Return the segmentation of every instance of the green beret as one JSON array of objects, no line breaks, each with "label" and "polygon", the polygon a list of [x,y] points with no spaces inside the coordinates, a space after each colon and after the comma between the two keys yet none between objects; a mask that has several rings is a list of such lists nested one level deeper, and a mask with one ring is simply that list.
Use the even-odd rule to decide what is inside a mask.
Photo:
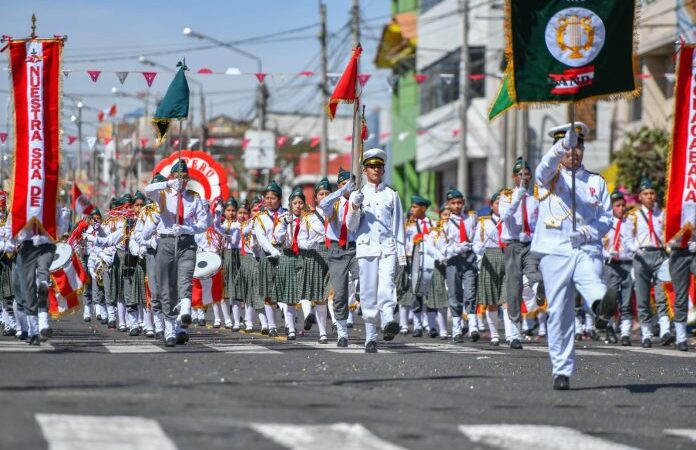
[{"label": "green beret", "polygon": [[512,173],[516,175],[517,174],[522,170],[525,169],[531,171],[530,167],[527,161],[521,156],[515,160],[515,162],[512,168]]},{"label": "green beret", "polygon": [[113,197],[110,199],[109,206],[110,209],[116,206],[117,201],[116,197]]},{"label": "green beret", "polygon": [[122,204],[131,204],[133,201],[133,196],[129,193],[124,193],[121,197]]},{"label": "green beret", "polygon": [[617,189],[616,189],[611,193],[610,197],[611,201],[621,200],[625,198],[623,193]]},{"label": "green beret", "polygon": [[96,216],[102,217],[102,213],[101,213],[100,209],[95,207],[92,211],[90,215],[91,217]]},{"label": "green beret", "polygon": [[339,168],[337,180],[338,185],[339,184],[343,182],[343,181],[350,180],[352,176],[350,172],[342,168]]},{"label": "green beret", "polygon": [[138,190],[134,195],[134,200],[140,199],[144,201],[145,201],[146,197],[145,196],[142,192]]},{"label": "green beret", "polygon": [[293,198],[297,197],[301,198],[303,202],[306,202],[305,196],[301,187],[297,185],[293,190],[288,199],[289,203],[292,202]]},{"label": "green beret", "polygon": [[501,191],[496,191],[491,197],[491,203],[493,203],[497,200],[499,199]]},{"label": "green beret", "polygon": [[417,194],[413,194],[411,198],[411,203],[414,204],[423,206],[427,208],[431,205],[431,202],[427,199]]},{"label": "green beret", "polygon": [[168,179],[161,174],[162,173],[156,172],[151,181],[151,183],[166,182],[167,180]]},{"label": "green beret", "polygon": [[282,197],[282,191],[281,187],[277,184],[275,180],[272,180],[266,187],[264,190],[264,194],[265,194],[270,191],[275,193],[280,197]]},{"label": "green beret", "polygon": [[172,167],[170,171],[170,175],[171,174],[181,173],[188,174],[188,168],[185,160],[181,159],[179,159]]},{"label": "green beret", "polygon": [[641,180],[639,187],[639,193],[645,190],[652,189],[650,190],[655,190],[655,187],[653,183],[650,179],[646,178],[645,178]]},{"label": "green beret", "polygon": [[226,208],[230,206],[234,207],[236,209],[238,208],[238,204],[237,200],[233,197],[231,197],[225,201],[224,206]]},{"label": "green beret", "polygon": [[462,198],[463,200],[464,196],[463,193],[457,189],[453,187],[451,187],[446,193],[446,200],[450,200],[456,198]]},{"label": "green beret", "polygon": [[315,193],[320,191],[321,190],[326,190],[331,191],[331,186],[329,180],[325,177],[315,184],[314,189]]}]

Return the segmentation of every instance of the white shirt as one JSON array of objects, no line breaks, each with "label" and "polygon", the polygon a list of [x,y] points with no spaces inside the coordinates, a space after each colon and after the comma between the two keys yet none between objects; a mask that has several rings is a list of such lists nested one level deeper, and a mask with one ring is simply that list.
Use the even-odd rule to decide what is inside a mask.
[{"label": "white shirt", "polygon": [[262,212],[257,215],[253,223],[253,231],[257,241],[262,248],[267,253],[274,253],[274,246],[279,244],[278,243],[275,238],[275,230],[284,216],[288,212],[284,208],[280,207],[274,211],[267,210]]},{"label": "white shirt", "polygon": [[216,232],[221,236],[223,249],[239,249],[241,244],[240,237],[240,223],[237,221],[231,221],[223,218],[221,213],[216,213],[216,216],[214,220],[214,227]]},{"label": "white shirt", "polygon": [[[465,216],[452,214],[447,222],[443,226],[446,237],[445,258],[451,258],[469,251],[466,246],[472,242],[475,232],[477,219],[475,213],[470,213]],[[464,237],[460,231],[460,225],[463,220],[465,235]]]},{"label": "white shirt", "polygon": [[663,238],[664,216],[663,211],[655,205],[652,210],[652,220],[653,232],[650,231],[649,220],[650,222],[650,210],[641,204],[640,208],[629,211],[628,215],[630,219],[629,223],[634,227],[632,247],[635,250],[647,247],[664,247],[662,240]]},{"label": "white shirt", "polygon": [[[632,261],[634,254],[634,249],[632,248],[633,234],[633,229],[631,221],[626,215],[623,219],[613,218],[613,223],[612,228],[608,231],[603,240],[604,259],[615,259],[623,261]],[[616,232],[619,229],[618,238]]]},{"label": "white shirt", "polygon": [[291,216],[285,220],[281,220],[275,231],[275,240],[279,243],[283,244],[286,248],[292,248],[293,240],[297,229],[297,244],[300,249],[310,249],[323,242],[324,238],[324,225],[315,214],[312,212],[306,214],[302,217]]},{"label": "white shirt", "polygon": [[183,208],[183,216],[182,220],[183,224],[177,224],[177,210],[179,199],[179,194],[171,188],[167,187],[167,182],[150,183],[145,189],[146,195],[158,204],[160,213],[160,235],[165,234],[173,234],[194,235],[205,231],[209,225],[208,211],[198,195],[192,191],[188,190],[181,193],[181,200]]},{"label": "white shirt", "polygon": [[481,259],[486,249],[491,248],[501,248],[500,244],[501,242],[499,230],[503,225],[499,216],[493,214],[490,216],[484,216],[479,218],[473,241],[473,250],[479,259]]},{"label": "white shirt", "polygon": [[411,256],[413,251],[415,237],[420,234],[427,234],[434,225],[428,217],[420,219],[414,219],[407,222],[404,227],[405,229],[405,249],[407,256]]},{"label": "white shirt", "polygon": [[[499,206],[500,217],[504,224],[501,237],[503,241],[518,240],[522,242],[530,242],[537,223],[539,202],[533,196],[526,192],[524,194],[517,186],[512,192],[507,194],[503,193],[500,197]],[[529,228],[529,233],[525,232],[525,218],[523,212],[523,208],[526,215],[526,222]]]},{"label": "white shirt", "polygon": [[[339,241],[341,227],[343,223],[347,223],[347,217],[349,200],[344,197],[345,189],[339,189],[326,196],[319,204],[319,206],[328,220],[328,225],[326,228],[326,237],[332,241]],[[354,230],[347,229],[347,242],[355,242],[357,236]],[[350,182],[343,187],[350,187]]]}]

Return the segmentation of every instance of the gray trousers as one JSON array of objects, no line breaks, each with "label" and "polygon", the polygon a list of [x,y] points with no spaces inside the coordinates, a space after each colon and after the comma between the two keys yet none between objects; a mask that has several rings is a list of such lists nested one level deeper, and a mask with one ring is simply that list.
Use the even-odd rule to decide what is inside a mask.
[{"label": "gray trousers", "polygon": [[[94,282],[88,272],[87,277],[87,282],[83,286],[84,290],[83,295],[83,300],[84,306],[91,306],[93,303],[93,285],[96,285],[98,283]],[[81,254],[81,261],[83,265],[83,268],[87,271],[89,255],[85,254]]]},{"label": "gray trousers", "polygon": [[101,305],[105,305],[105,289],[104,284],[100,285],[96,280],[90,279],[91,293],[90,300],[90,304]]},{"label": "gray trousers", "polygon": [[504,252],[506,286],[506,302],[508,306],[507,312],[510,319],[514,324],[522,321],[521,309],[523,286],[523,276],[526,275],[530,284],[541,282],[542,278],[539,269],[539,259],[530,252],[530,243],[525,243],[516,241],[507,242]]},{"label": "gray trousers", "polygon": [[632,319],[631,296],[633,289],[633,281],[631,275],[632,262],[627,260],[625,261],[612,261],[603,265],[603,280],[608,288],[612,288],[615,290],[617,297],[620,301],[619,308],[622,319]]},{"label": "gray trousers", "polygon": [[[177,319],[176,307],[180,299],[192,299],[192,280],[195,267],[197,245],[193,236],[189,235],[182,235],[177,238],[173,237],[161,237],[158,246],[156,255],[157,277],[157,283],[160,290],[163,316],[167,319]],[[175,244],[177,247],[175,252]]]},{"label": "gray trousers", "polygon": [[[119,291],[125,305],[130,311],[137,310],[137,305],[132,298],[132,285],[135,266],[128,266],[130,255],[124,251],[120,251],[119,249],[118,254],[120,262],[120,273],[119,271],[120,284]],[[130,260],[130,264],[134,264],[135,258],[134,256],[131,262]]]},{"label": "gray trousers", "polygon": [[49,284],[49,268],[53,260],[56,248],[55,244],[48,243],[36,246],[29,240],[22,243],[19,248],[19,252],[21,259],[21,276],[26,296],[24,304],[24,310],[27,315],[31,316],[38,315],[39,310],[48,311],[48,295],[39,295],[38,290],[38,285],[44,283]]},{"label": "gray trousers", "polygon": [[120,286],[121,288],[120,273],[121,268],[120,252],[117,251],[113,259],[112,265],[105,270],[103,274],[104,285],[106,304],[110,306],[116,306],[120,296]]},{"label": "gray trousers", "polygon": [[156,250],[148,247],[145,257],[145,261],[147,280],[147,285],[150,292],[150,300],[151,310],[153,315],[158,315],[162,313],[162,306],[161,297],[157,282],[157,273]]},{"label": "gray trousers", "polygon": [[349,309],[349,273],[354,281],[359,279],[359,272],[358,261],[356,257],[356,251],[354,247],[348,249],[342,248],[337,245],[332,245],[327,252],[327,262],[329,270],[329,279],[334,291],[333,301],[336,320],[347,320]]},{"label": "gray trousers", "polygon": [[14,314],[13,310],[14,296],[13,269],[14,261],[4,255],[0,257],[0,283],[3,283],[0,287],[0,295],[2,302],[1,307],[10,314]]},{"label": "gray trousers", "polygon": [[15,257],[15,262],[12,273],[12,277],[17,311],[24,311],[24,306],[26,295],[24,291],[25,287],[22,281],[21,264],[21,258],[18,253]]},{"label": "gray trousers", "polygon": [[668,313],[665,294],[657,277],[658,270],[666,257],[662,250],[653,250],[645,249],[643,256],[636,254],[633,261],[633,266],[635,277],[635,288],[639,320],[643,324],[650,324],[653,315],[650,303],[650,288],[655,283],[655,299],[659,317],[667,316]]},{"label": "gray trousers", "polygon": [[465,307],[468,313],[475,313],[476,301],[477,267],[477,261],[476,256],[473,252],[469,251],[448,259],[446,266],[446,283],[447,287],[448,303],[453,315],[460,318]]},{"label": "gray trousers", "polygon": [[683,323],[687,321],[690,284],[690,274],[696,274],[696,254],[690,252],[686,249],[673,249],[670,256],[669,269],[672,282],[675,294],[674,313],[674,322]]}]

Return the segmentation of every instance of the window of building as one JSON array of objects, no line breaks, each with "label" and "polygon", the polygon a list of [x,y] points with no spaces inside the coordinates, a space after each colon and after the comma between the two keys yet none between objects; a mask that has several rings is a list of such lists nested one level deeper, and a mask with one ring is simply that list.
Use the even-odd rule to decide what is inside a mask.
[{"label": "window of building", "polygon": [[[428,77],[421,85],[421,115],[459,99],[460,93],[460,51],[456,49],[420,72]],[[485,47],[470,47],[470,68],[469,73],[473,75],[481,75],[485,73]],[[485,77],[475,77],[469,81],[470,98],[485,97]]]}]

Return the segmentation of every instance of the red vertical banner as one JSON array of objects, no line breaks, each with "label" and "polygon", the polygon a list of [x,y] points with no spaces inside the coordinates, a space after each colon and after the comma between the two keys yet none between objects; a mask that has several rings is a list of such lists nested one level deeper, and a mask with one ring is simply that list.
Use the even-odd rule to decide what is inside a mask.
[{"label": "red vertical banner", "polygon": [[696,45],[686,44],[681,47],[678,56],[674,101],[675,101],[673,138],[668,157],[665,202],[665,242],[680,240],[681,246],[685,246],[692,232],[696,218],[696,123],[692,123],[696,118],[696,54],[695,50]]},{"label": "red vertical banner", "polygon": [[15,160],[10,210],[13,237],[26,227],[36,225],[37,230],[55,239],[56,235],[56,222],[58,207],[58,192],[60,153],[60,141],[59,136],[61,108],[61,63],[63,39],[30,39],[26,40],[12,40],[9,44],[14,103],[15,143]]}]

